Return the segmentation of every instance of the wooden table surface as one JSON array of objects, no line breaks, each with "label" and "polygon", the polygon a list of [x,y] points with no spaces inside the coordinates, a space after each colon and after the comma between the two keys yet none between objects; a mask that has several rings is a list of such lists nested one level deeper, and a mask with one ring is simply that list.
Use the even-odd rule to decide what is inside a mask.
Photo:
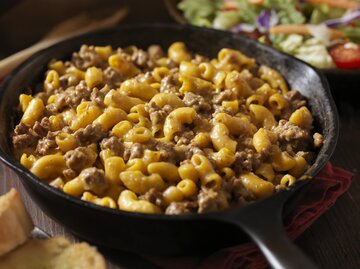
[{"label": "wooden table surface", "polygon": [[[295,243],[306,253],[322,268],[343,268],[360,268],[360,179],[357,171],[360,166],[360,105],[354,97],[356,90],[353,85],[349,92],[345,92],[333,87],[333,93],[339,110],[341,129],[337,147],[331,160],[333,164],[355,173],[353,183],[348,192],[343,195],[332,208],[331,208],[312,225]],[[12,187],[17,188],[21,193],[27,207],[36,225],[51,235],[63,235],[76,241],[74,237],[59,225],[46,216],[30,198],[23,188],[16,174],[1,163],[0,168],[0,194],[4,193]],[[130,11],[129,16],[124,23],[149,22],[172,22],[160,0],[146,1],[129,1]],[[133,254],[120,252],[112,253],[105,254],[109,261],[109,268],[158,268],[158,267]],[[342,82],[346,86],[346,80]]]}]

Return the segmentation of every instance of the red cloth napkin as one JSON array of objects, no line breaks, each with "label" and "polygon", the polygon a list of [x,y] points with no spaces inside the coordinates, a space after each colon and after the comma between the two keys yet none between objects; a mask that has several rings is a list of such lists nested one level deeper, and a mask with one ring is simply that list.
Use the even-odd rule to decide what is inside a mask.
[{"label": "red cloth napkin", "polygon": [[[350,187],[353,174],[340,168],[335,167],[329,162],[315,179],[308,189],[307,194],[302,197],[293,211],[285,218],[284,223],[287,232],[290,238],[294,240],[297,238],[323,214],[326,210],[330,208],[343,193]],[[165,269],[181,269],[185,268],[192,269],[228,269],[235,268],[258,269],[262,269],[268,266],[267,262],[257,246],[253,243],[247,243],[233,247],[220,250],[209,256],[203,257],[153,258],[149,258],[152,262]]]}]

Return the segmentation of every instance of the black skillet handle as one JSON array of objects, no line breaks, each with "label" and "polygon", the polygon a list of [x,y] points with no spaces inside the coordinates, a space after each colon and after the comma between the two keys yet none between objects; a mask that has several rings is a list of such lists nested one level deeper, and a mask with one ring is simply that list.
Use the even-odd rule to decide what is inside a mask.
[{"label": "black skillet handle", "polygon": [[289,196],[285,195],[281,195],[264,201],[258,205],[256,204],[252,207],[250,206],[248,211],[243,214],[236,214],[234,213],[230,215],[231,222],[237,225],[251,237],[258,246],[273,269],[314,269],[318,268],[290,239],[287,235],[283,227],[282,220],[282,214],[283,206]]}]

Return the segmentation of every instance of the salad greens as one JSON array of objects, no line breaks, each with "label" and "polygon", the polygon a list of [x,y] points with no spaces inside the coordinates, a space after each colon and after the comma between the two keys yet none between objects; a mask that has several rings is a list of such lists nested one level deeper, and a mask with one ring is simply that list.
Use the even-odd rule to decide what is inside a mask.
[{"label": "salad greens", "polygon": [[353,42],[360,43],[360,26],[358,27],[346,27],[342,28],[342,30],[347,38],[351,39]]},{"label": "salad greens", "polygon": [[[316,1],[308,0],[188,0],[183,0],[178,3],[178,8],[183,11],[184,16],[191,24],[235,32],[254,37],[261,42],[266,43],[280,50],[293,55],[319,68],[328,68],[336,66],[331,56],[331,47],[335,44],[350,42],[360,43],[360,0],[338,0],[345,5],[332,6],[333,1],[324,1],[320,4]],[[278,31],[273,31],[274,27]]]},{"label": "salad greens", "polygon": [[294,0],[265,0],[264,3],[264,7],[269,9],[273,8],[276,10],[281,24],[298,24],[303,23],[305,22],[305,18],[303,14],[296,9],[296,1]]},{"label": "salad greens", "polygon": [[243,22],[247,23],[254,24],[258,15],[260,11],[256,6],[249,4],[251,3],[247,0],[234,0],[235,3],[237,7],[240,12],[238,12],[240,17],[242,21]]},{"label": "salad greens", "polygon": [[241,19],[238,12],[236,11],[222,11],[218,12],[216,17],[213,22],[213,27],[216,29],[226,30],[231,28],[235,25],[239,24],[241,20]]},{"label": "salad greens", "polygon": [[293,55],[298,58],[312,65],[316,66],[320,68],[329,68],[334,67],[334,65],[333,61],[326,48],[318,39],[314,38],[311,38],[306,40],[294,51]]},{"label": "salad greens", "polygon": [[308,5],[310,12],[311,10],[310,18],[309,22],[312,24],[317,24],[325,22],[326,20],[338,18],[342,17],[346,11],[346,9],[333,7],[331,8],[327,5],[322,4],[314,7],[312,7]]},{"label": "salad greens", "polygon": [[199,26],[212,27],[212,22],[216,16],[217,11],[221,8],[223,4],[222,0],[184,0],[179,3],[178,8],[184,12],[184,17],[193,24]]}]

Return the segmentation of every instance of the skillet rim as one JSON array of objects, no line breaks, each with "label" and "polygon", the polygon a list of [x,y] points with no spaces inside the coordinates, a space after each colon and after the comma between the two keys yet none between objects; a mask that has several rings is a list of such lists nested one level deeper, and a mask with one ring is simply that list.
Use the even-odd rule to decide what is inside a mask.
[{"label": "skillet rim", "polygon": [[[34,175],[27,169],[20,164],[13,156],[3,151],[0,147],[0,160],[15,171],[18,175],[21,181],[25,180],[29,180],[34,184],[50,193],[77,205],[93,210],[99,210],[103,213],[117,215],[155,220],[173,221],[182,220],[200,220],[217,219],[222,218],[230,212],[239,212],[258,206],[267,201],[277,200],[275,197],[286,196],[290,197],[296,192],[313,181],[313,179],[327,163],[334,152],[338,140],[339,132],[339,120],[337,110],[325,75],[305,62],[298,59],[290,55],[245,37],[228,32],[189,25],[154,23],[150,24],[143,23],[139,24],[124,25],[113,27],[75,36],[56,43],[35,53],[14,69],[4,80],[0,85],[0,99],[9,89],[10,83],[14,80],[19,72],[27,67],[32,66],[33,62],[36,58],[69,42],[80,40],[86,37],[95,37],[101,35],[112,34],[128,30],[136,31],[140,29],[153,28],[168,30],[176,29],[181,30],[189,29],[195,31],[202,31],[221,36],[226,36],[239,43],[246,42],[255,45],[263,51],[268,51],[275,56],[278,55],[286,59],[297,62],[303,65],[320,79],[321,85],[332,112],[329,116],[329,121],[332,125],[328,128],[334,132],[329,142],[324,144],[320,151],[325,151],[320,154],[318,153],[315,161],[306,172],[303,176],[309,176],[309,179],[299,181],[289,189],[276,193],[269,197],[247,205],[237,206],[232,207],[222,210],[198,214],[169,215],[165,214],[150,214],[124,211],[119,209],[108,208],[85,201],[65,193],[51,186]],[[9,139],[7,132],[6,139]],[[328,146],[323,150],[326,144]],[[257,62],[259,61],[254,57]]]}]

